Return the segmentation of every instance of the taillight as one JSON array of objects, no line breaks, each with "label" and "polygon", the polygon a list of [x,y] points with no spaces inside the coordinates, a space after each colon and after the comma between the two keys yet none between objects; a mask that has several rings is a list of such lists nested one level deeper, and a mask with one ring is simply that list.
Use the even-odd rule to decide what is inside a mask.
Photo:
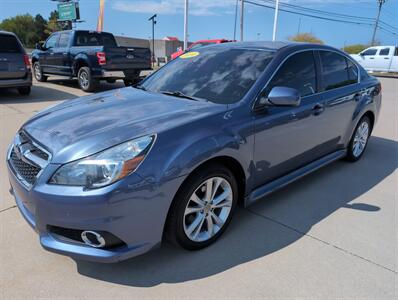
[{"label": "taillight", "polygon": [[98,64],[101,65],[105,65],[106,63],[106,56],[104,52],[97,52],[96,55],[98,60]]},{"label": "taillight", "polygon": [[24,63],[27,69],[28,67],[28,70],[31,66],[30,59],[28,55],[26,54],[24,54]]}]

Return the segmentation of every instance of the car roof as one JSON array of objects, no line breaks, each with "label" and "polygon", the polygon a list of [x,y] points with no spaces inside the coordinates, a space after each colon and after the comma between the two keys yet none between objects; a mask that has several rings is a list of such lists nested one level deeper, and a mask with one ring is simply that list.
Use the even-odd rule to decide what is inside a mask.
[{"label": "car roof", "polygon": [[0,30],[0,34],[7,35],[11,35],[15,37],[17,36],[12,32],[4,31]]}]

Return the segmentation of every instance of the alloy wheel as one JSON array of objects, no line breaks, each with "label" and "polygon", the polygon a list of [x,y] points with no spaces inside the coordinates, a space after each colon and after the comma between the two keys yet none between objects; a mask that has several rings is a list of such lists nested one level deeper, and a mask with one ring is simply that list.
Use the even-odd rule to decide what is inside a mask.
[{"label": "alloy wheel", "polygon": [[229,182],[225,178],[219,177],[212,177],[201,183],[191,196],[184,211],[184,218],[183,223],[185,235],[191,240],[195,242],[203,242],[208,240],[214,236],[225,224],[231,212],[233,200],[233,191]]},{"label": "alloy wheel", "polygon": [[81,71],[79,77],[79,81],[80,85],[83,89],[87,89],[89,85],[89,80],[88,75],[85,71]]},{"label": "alloy wheel", "polygon": [[365,149],[369,135],[369,125],[368,123],[364,121],[358,127],[355,134],[352,146],[353,148],[353,154],[355,157],[359,157]]}]

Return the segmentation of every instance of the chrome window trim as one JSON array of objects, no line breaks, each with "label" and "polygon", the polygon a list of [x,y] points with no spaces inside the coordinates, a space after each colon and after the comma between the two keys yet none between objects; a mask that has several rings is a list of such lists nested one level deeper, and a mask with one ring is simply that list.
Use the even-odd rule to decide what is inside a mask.
[{"label": "chrome window trim", "polygon": [[319,95],[323,93],[347,87],[361,82],[360,74],[360,70],[358,65],[357,62],[347,55],[333,49],[306,48],[308,49],[302,49],[291,53],[287,56],[284,59],[278,66],[272,74],[269,79],[261,90],[256,96],[254,102],[253,100],[252,109],[254,112],[255,108],[255,107],[260,95],[262,94],[276,74],[285,62],[291,57],[296,54],[308,51],[324,51],[333,52],[342,56],[349,60],[356,66],[357,70],[357,82],[351,84],[336,88],[325,91],[323,91],[301,97],[301,100],[305,100],[308,97]]}]

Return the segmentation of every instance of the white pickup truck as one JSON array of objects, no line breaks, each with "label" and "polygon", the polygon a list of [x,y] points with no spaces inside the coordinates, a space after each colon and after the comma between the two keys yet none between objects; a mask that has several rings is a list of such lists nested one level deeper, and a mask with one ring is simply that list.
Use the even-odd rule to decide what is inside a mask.
[{"label": "white pickup truck", "polygon": [[368,71],[383,72],[398,72],[398,47],[394,46],[375,46],[366,49],[359,53],[360,54],[351,55],[354,59]]}]

